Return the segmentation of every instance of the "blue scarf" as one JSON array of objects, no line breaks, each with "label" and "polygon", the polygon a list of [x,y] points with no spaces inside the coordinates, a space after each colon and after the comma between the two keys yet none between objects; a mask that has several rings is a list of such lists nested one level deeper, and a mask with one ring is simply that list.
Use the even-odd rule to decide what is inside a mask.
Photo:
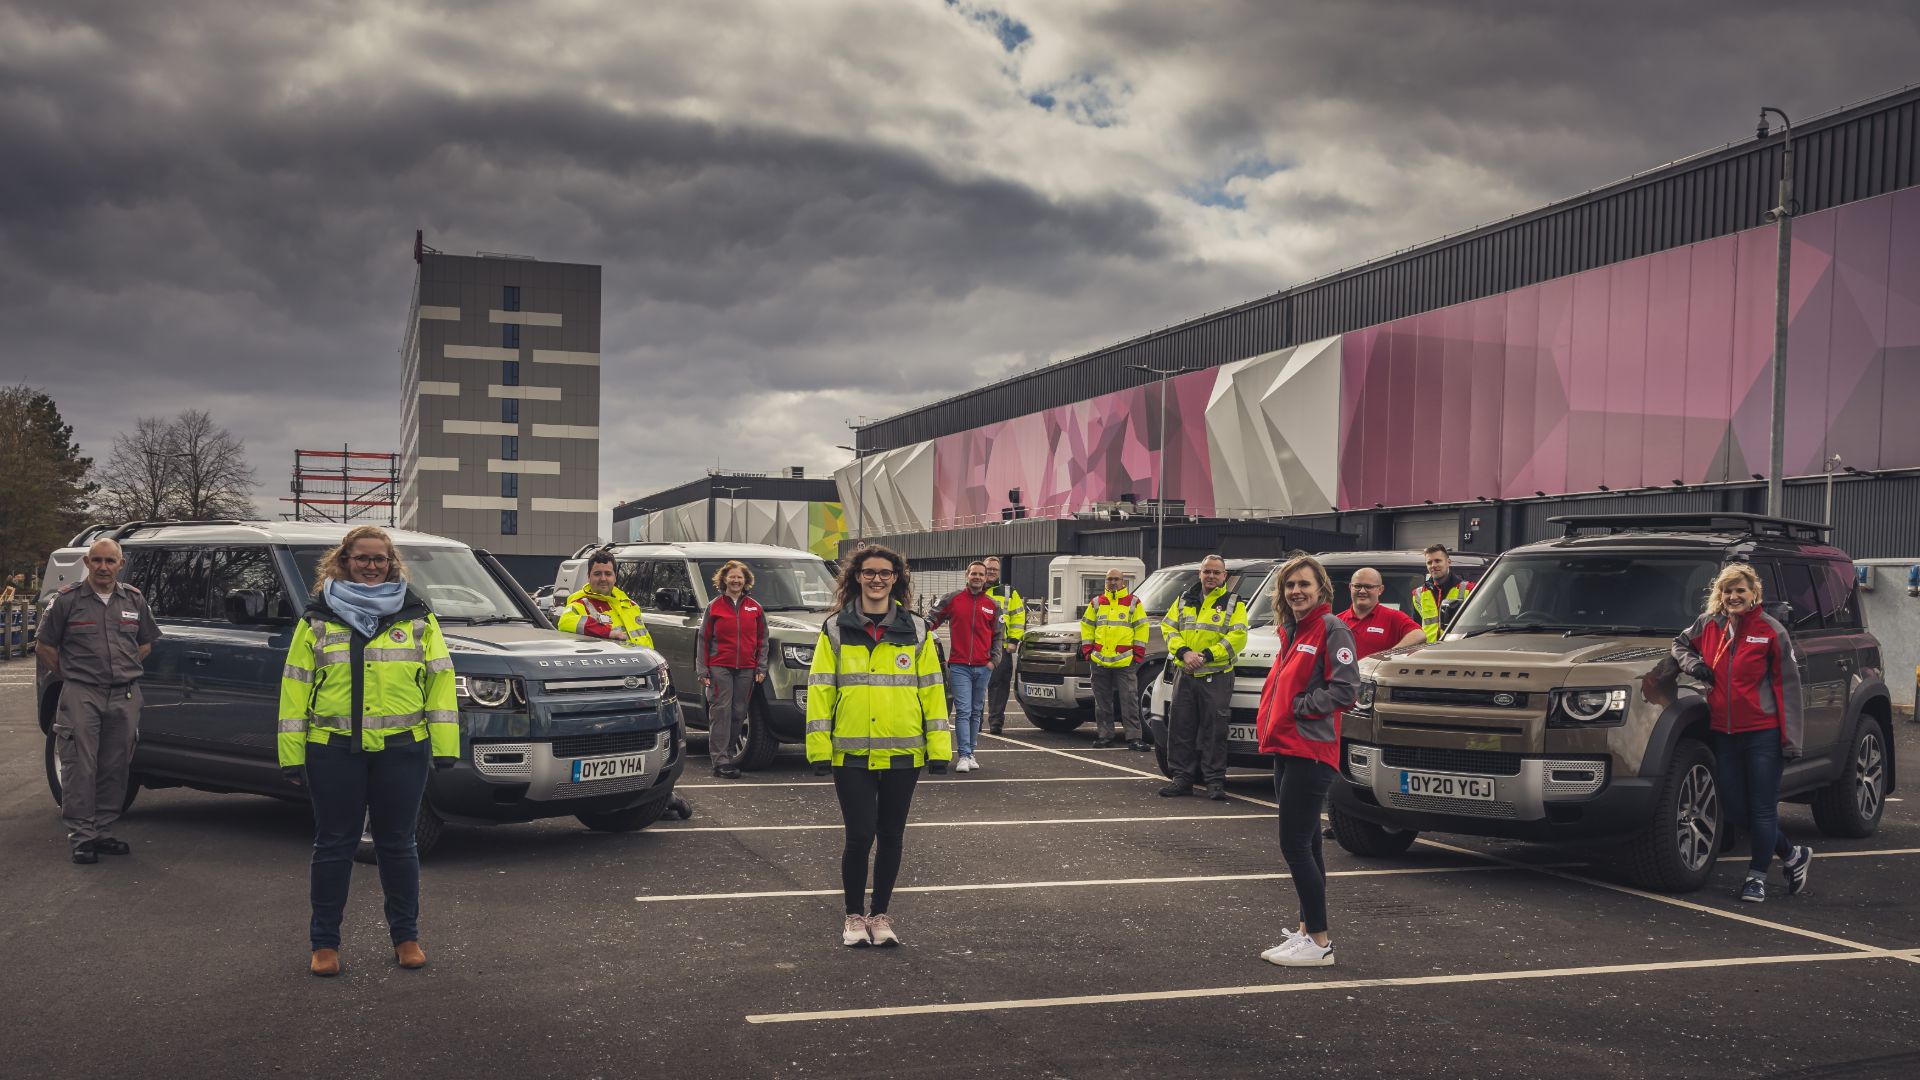
[{"label": "blue scarf", "polygon": [[366,585],[338,579],[329,579],[324,586],[323,595],[326,606],[352,629],[367,638],[373,637],[383,617],[392,615],[400,609],[406,598],[406,583],[400,580],[373,585]]}]

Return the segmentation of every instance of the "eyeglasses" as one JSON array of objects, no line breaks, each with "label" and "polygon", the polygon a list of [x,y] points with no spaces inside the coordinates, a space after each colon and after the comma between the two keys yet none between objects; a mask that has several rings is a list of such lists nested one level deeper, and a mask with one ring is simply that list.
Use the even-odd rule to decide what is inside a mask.
[{"label": "eyeglasses", "polygon": [[890,569],[862,569],[857,572],[859,577],[864,580],[890,580],[897,576],[895,571]]},{"label": "eyeglasses", "polygon": [[1352,583],[1350,586],[1351,591],[1378,591],[1384,586],[1380,585]]},{"label": "eyeglasses", "polygon": [[392,561],[390,556],[382,554],[380,555],[352,555],[349,560],[356,565],[371,567],[386,566]]}]

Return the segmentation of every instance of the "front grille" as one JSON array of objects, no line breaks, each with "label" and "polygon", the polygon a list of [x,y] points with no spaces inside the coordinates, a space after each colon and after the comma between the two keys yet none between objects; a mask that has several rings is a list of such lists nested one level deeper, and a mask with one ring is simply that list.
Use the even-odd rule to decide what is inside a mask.
[{"label": "front grille", "polygon": [[557,758],[574,758],[648,752],[663,749],[670,733],[665,730],[640,732],[628,732],[562,737],[552,741],[552,753]]},{"label": "front grille", "polygon": [[1386,799],[1391,807],[1453,815],[1505,819],[1513,819],[1518,816],[1514,803],[1451,799],[1411,795],[1389,794]]},{"label": "front grille", "polygon": [[1270,667],[1249,666],[1243,665],[1233,668],[1233,674],[1236,679],[1246,679],[1258,681],[1264,681],[1270,673]]},{"label": "front grille", "polygon": [[544,691],[550,694],[581,693],[588,692],[646,691],[651,694],[658,694],[653,679],[648,676],[633,675],[629,676],[605,676],[590,678],[548,680],[542,683]]},{"label": "front grille", "polygon": [[1518,776],[1521,770],[1521,758],[1519,754],[1500,752],[1419,747],[1389,746],[1383,748],[1383,761],[1386,766],[1417,770],[1504,776]]},{"label": "front grille", "polygon": [[1590,658],[1589,662],[1602,663],[1625,662],[1669,656],[1669,649],[1664,647],[1632,646]]},{"label": "front grille", "polygon": [[1390,700],[1397,703],[1507,709],[1526,708],[1530,696],[1524,692],[1477,689],[1422,687],[1394,687],[1389,689]]},{"label": "front grille", "polygon": [[490,778],[510,780],[525,780],[531,778],[533,770],[531,744],[524,742],[503,743],[489,742],[474,742],[472,746],[473,763],[477,771]]},{"label": "front grille", "polygon": [[1032,684],[1058,686],[1063,685],[1065,681],[1064,676],[1049,674],[1029,673],[1023,670],[1019,673],[1021,681]]},{"label": "front grille", "polygon": [[644,789],[652,783],[657,774],[649,774],[576,783],[563,782],[555,785],[550,797],[554,799],[569,799]]}]

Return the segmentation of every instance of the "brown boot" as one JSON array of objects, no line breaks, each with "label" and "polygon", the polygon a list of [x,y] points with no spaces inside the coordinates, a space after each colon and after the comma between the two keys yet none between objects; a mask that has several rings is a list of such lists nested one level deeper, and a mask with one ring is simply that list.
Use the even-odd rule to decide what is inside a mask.
[{"label": "brown boot", "polygon": [[417,941],[406,941],[395,946],[395,955],[400,967],[407,969],[416,969],[423,968],[426,964],[426,957],[421,947]]},{"label": "brown boot", "polygon": [[310,960],[310,974],[322,977],[337,976],[342,970],[337,950],[330,948],[314,949]]}]

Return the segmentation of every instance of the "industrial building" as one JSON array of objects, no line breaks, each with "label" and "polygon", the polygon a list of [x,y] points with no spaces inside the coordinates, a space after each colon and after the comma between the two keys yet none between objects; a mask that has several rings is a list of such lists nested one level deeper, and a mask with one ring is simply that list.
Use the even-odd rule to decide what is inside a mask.
[{"label": "industrial building", "polygon": [[848,537],[844,512],[833,478],[806,476],[803,467],[792,467],[780,474],[718,470],[691,482],[614,506],[612,514],[612,537],[617,541],[716,541],[775,545],[812,551],[826,559],[837,559],[840,543]]},{"label": "industrial building", "polygon": [[[1777,128],[1538,208],[873,423],[858,430],[859,460],[836,473],[840,496],[864,530],[918,559],[989,553],[1044,556],[1060,550],[1061,533],[1032,527],[1033,518],[1146,522],[1158,502],[1175,522],[1271,521],[1347,534],[1361,547],[1451,546],[1488,553],[1551,534],[1546,518],[1571,511],[1762,510],[1769,459],[1777,233],[1771,218],[1785,139]],[[1920,89],[1911,88],[1794,124],[1785,514],[1820,521],[1830,500],[1836,541],[1860,557],[1920,554],[1920,240]]]},{"label": "industrial building", "polygon": [[399,508],[399,526],[444,535],[494,552],[523,579],[551,581],[553,565],[598,536],[601,267],[499,255],[456,256],[431,251],[416,234],[416,279],[402,347],[404,371]]}]

